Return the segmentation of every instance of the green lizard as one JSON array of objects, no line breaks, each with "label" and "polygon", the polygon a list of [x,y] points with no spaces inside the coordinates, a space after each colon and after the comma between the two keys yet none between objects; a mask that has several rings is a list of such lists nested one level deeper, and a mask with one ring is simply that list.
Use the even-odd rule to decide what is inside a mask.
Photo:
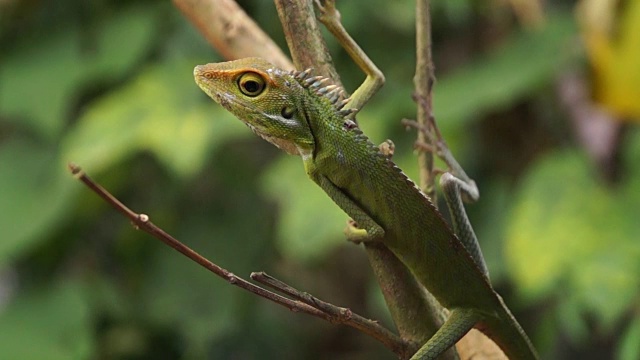
[{"label": "green lizard", "polygon": [[310,69],[303,71],[284,71],[257,57],[198,66],[194,70],[195,81],[206,94],[235,115],[257,134],[288,153],[301,156],[306,172],[357,225],[349,227],[349,239],[353,241],[379,241],[391,250],[451,314],[446,322],[418,351],[411,359],[434,359],[453,345],[472,328],[477,328],[491,338],[512,359],[537,359],[536,352],[523,330],[490,284],[483,258],[461,202],[461,191],[472,200],[478,197],[477,189],[454,159],[442,141],[438,142],[437,152],[451,168],[451,173],[442,174],[441,182],[452,216],[457,237],[430,200],[404,173],[365,136],[352,119],[353,115],[369,98],[382,83],[373,79],[379,72],[346,34],[335,13],[327,15],[333,7],[319,7],[324,16],[324,22],[368,75],[367,80],[349,99],[344,99],[342,90],[334,85],[324,85],[328,79],[312,75]]}]

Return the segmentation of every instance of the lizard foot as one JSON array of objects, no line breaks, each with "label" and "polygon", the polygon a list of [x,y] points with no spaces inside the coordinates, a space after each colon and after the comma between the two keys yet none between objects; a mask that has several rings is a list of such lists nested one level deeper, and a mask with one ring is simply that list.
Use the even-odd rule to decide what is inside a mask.
[{"label": "lizard foot", "polygon": [[340,14],[337,9],[335,5],[335,0],[314,0],[314,4],[315,3],[318,10],[318,17],[320,21],[324,24],[330,23],[340,23]]},{"label": "lizard foot", "polygon": [[387,139],[379,145],[379,148],[383,155],[384,155],[388,158],[391,159],[394,153],[395,149],[395,144],[389,139]]},{"label": "lizard foot", "polygon": [[362,243],[368,236],[366,230],[358,228],[357,223],[353,219],[349,219],[345,228],[344,231],[348,241],[358,244]]}]

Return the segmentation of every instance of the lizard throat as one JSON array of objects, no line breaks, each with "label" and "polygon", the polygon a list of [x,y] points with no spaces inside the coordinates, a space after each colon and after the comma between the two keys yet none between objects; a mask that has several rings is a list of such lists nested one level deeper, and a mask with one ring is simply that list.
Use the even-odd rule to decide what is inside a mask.
[{"label": "lizard throat", "polygon": [[288,140],[275,137],[267,134],[261,131],[256,127],[247,122],[244,123],[256,134],[265,140],[291,155],[303,155],[299,151],[299,149],[293,141]]}]

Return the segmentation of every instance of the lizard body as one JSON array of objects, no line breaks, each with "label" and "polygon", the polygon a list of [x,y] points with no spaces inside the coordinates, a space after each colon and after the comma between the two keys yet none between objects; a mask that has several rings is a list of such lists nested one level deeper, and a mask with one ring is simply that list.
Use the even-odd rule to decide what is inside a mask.
[{"label": "lizard body", "polygon": [[357,223],[348,236],[355,241],[380,241],[392,251],[452,315],[430,340],[414,355],[413,359],[433,359],[452,346],[472,327],[479,329],[496,342],[510,359],[538,359],[535,351],[523,330],[490,284],[486,273],[455,234],[429,199],[402,171],[369,140],[348,116],[354,110],[344,108],[348,101],[342,98],[342,90],[332,85],[324,85],[327,79],[311,75],[309,71],[284,71],[259,58],[248,58],[234,61],[197,66],[194,70],[195,80],[202,90],[241,120],[260,136],[289,153],[302,156],[306,173]]}]

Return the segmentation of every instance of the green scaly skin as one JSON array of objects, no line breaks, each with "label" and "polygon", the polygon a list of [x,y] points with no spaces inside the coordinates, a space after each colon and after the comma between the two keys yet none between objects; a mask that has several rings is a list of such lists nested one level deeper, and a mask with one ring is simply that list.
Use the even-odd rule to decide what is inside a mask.
[{"label": "green scaly skin", "polygon": [[290,72],[278,69],[263,59],[248,58],[234,61],[197,66],[194,70],[195,80],[202,90],[245,123],[257,134],[285,151],[302,157],[306,173],[358,224],[348,236],[355,241],[381,241],[408,267],[415,276],[451,313],[450,317],[431,339],[411,359],[433,359],[453,345],[474,326],[496,342],[510,359],[537,359],[537,355],[527,336],[488,281],[486,276],[431,202],[401,170],[371,142],[347,116],[353,111],[343,108],[346,103],[339,88],[324,85],[325,78],[311,76],[308,72]]}]

